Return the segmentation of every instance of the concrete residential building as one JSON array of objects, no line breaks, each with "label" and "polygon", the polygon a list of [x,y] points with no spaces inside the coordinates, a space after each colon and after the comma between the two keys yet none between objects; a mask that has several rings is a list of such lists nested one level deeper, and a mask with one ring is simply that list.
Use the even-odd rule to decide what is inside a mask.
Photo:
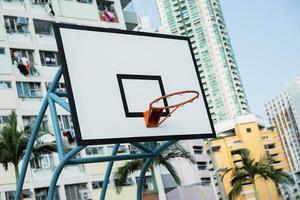
[{"label": "concrete residential building", "polygon": [[291,168],[292,173],[297,184],[293,191],[298,197],[300,200],[300,136],[300,77],[298,77],[289,83],[286,88],[281,94],[267,102],[265,105],[266,110],[270,124],[279,132],[288,161]]},{"label": "concrete residential building", "polygon": [[197,62],[199,73],[201,78],[212,117],[215,123],[241,115],[249,112],[249,108],[233,51],[229,38],[220,5],[219,0],[156,0],[159,11],[162,24],[165,30],[173,34],[186,36],[190,37],[194,54]]},{"label": "concrete residential building", "polygon": [[[131,0],[37,0],[31,1],[25,0],[0,0],[0,125],[4,125],[7,121],[7,117],[12,110],[16,111],[20,128],[24,127],[35,120],[43,98],[46,94],[48,86],[57,70],[60,63],[57,52],[57,48],[51,22],[58,22],[71,23],[99,27],[106,27],[131,30],[137,26],[138,20],[135,13],[130,7]],[[105,171],[106,164],[93,164],[70,166],[66,167],[58,181],[56,199],[69,200],[98,199]],[[23,189],[24,199],[45,200],[51,177],[58,162],[57,154],[39,156],[37,163],[32,162],[27,172]],[[6,172],[1,165],[0,170],[0,200],[9,200],[13,198],[13,194],[16,189],[14,171],[11,165]],[[69,143],[73,143],[71,119],[70,114],[62,109],[58,108],[58,116],[64,137]],[[118,198],[112,187],[109,189],[107,199],[123,199],[131,200],[135,198],[135,175],[128,181],[129,185]],[[109,155],[112,149],[112,145],[87,147],[80,155],[86,157],[97,155]],[[17,58],[27,59],[30,64],[30,70],[25,71],[18,67]],[[49,111],[47,111],[43,124],[53,131]],[[127,145],[123,145],[122,152],[130,153],[131,149]],[[62,79],[57,90],[66,91]],[[152,188],[150,182],[148,188]]]},{"label": "concrete residential building", "polygon": [[[251,153],[253,158],[258,161],[265,156],[270,156],[275,160],[273,165],[276,170],[283,170],[289,172],[289,168],[280,139],[279,135],[276,131],[266,130],[265,129],[261,119],[253,114],[241,116],[234,119],[222,122],[215,127],[219,133],[223,133],[223,137],[212,140],[208,143],[207,148],[211,150],[212,154],[209,154],[215,163],[211,166],[215,171],[220,169],[231,168],[242,164],[240,155],[238,155],[241,149],[248,149]],[[281,192],[284,188],[283,186],[279,187],[270,181],[265,181],[262,179],[257,179],[256,184],[260,198],[266,200],[277,200],[284,199]],[[241,194],[237,199],[239,200],[250,199],[255,199],[253,187],[251,184],[245,184]],[[231,172],[224,177],[222,185],[227,196],[232,187],[230,182],[231,178]],[[222,175],[222,172],[218,172],[218,176]]]}]

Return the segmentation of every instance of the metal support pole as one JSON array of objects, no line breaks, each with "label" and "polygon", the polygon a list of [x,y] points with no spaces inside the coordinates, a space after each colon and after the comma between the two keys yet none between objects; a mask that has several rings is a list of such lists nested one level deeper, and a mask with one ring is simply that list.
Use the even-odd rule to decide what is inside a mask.
[{"label": "metal support pole", "polygon": [[50,109],[51,119],[52,121],[55,134],[56,144],[58,152],[60,162],[64,157],[64,151],[63,142],[62,140],[60,126],[58,121],[56,107],[52,99],[49,96],[48,101],[48,102]]},{"label": "metal support pole", "polygon": [[148,158],[153,156],[153,154],[149,153],[140,153],[142,154],[125,155],[107,156],[97,157],[79,158],[75,159],[71,159],[68,163],[68,165],[77,164],[95,163],[98,162],[116,161],[128,160],[137,159],[143,159]]},{"label": "metal support pole", "polygon": [[[109,182],[109,180],[111,173],[113,167],[114,161],[110,160],[108,165],[106,171],[102,187],[100,196],[100,200],[105,200],[106,193]],[[116,143],[114,147],[111,155],[114,156],[117,154],[119,146],[121,145]]]},{"label": "metal support pole", "polygon": [[137,143],[131,143],[132,145],[143,151],[147,153],[151,153],[150,152],[152,153],[152,151],[144,145],[141,144],[136,142]]},{"label": "metal support pole", "polygon": [[50,92],[49,97],[63,108],[69,112],[71,112],[70,109],[70,107],[68,103],[60,98],[60,97],[53,93],[51,93]]},{"label": "metal support pole", "polygon": [[142,200],[142,196],[143,188],[144,178],[147,171],[147,170],[151,164],[155,157],[153,156],[152,158],[148,158],[144,164],[142,169],[141,170],[139,179],[137,187],[137,200]]},{"label": "metal support pole", "polygon": [[79,152],[86,147],[84,146],[78,146],[74,148],[69,152],[68,152],[60,162],[55,171],[52,177],[49,188],[47,200],[53,200],[55,190],[57,182],[58,179],[60,174],[64,167],[70,159],[76,155]]},{"label": "metal support pole", "polygon": [[[142,200],[142,196],[143,188],[144,178],[147,171],[147,170],[156,156],[160,154],[161,152],[165,150],[170,146],[177,142],[177,140],[172,140],[174,141],[168,141],[160,145],[159,147],[154,150],[153,154],[154,154],[152,158],[148,158],[144,164],[142,170],[141,170],[138,184],[137,189],[137,200]],[[155,144],[153,143],[151,143],[150,146],[154,147]]]},{"label": "metal support pole", "polygon": [[[30,139],[29,139],[23,160],[22,166],[19,178],[17,183],[15,196],[13,200],[18,200],[20,199],[20,195],[23,187],[25,177],[28,165],[30,160],[30,156],[33,148],[40,124],[42,123],[44,116],[48,106],[48,94],[47,94],[45,99],[44,99],[37,117],[32,130],[31,131]],[[63,69],[59,68],[49,88],[49,92],[51,92],[55,90],[56,86],[60,79],[62,75],[62,70]]]}]

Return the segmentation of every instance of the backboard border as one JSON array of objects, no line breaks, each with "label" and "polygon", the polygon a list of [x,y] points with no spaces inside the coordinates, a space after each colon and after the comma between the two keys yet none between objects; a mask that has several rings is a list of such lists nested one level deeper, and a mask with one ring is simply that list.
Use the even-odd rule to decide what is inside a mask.
[{"label": "backboard border", "polygon": [[[71,24],[57,23],[53,23],[54,34],[56,39],[57,46],[64,78],[66,84],[67,92],[67,96],[69,101],[75,134],[76,141],[79,146],[91,145],[110,144],[122,143],[143,142],[157,141],[176,140],[191,139],[195,139],[216,138],[216,133],[214,128],[213,121],[210,114],[208,105],[198,70],[197,68],[195,56],[194,56],[190,39],[187,37],[174,35],[170,35],[158,33],[139,32],[117,29],[109,28],[105,28],[86,26]],[[173,135],[146,136],[138,137],[111,138],[101,139],[83,139],[81,133],[74,97],[69,74],[62,40],[60,32],[60,28],[69,29],[111,33],[120,34],[161,38],[170,39],[183,40],[188,42],[189,47],[196,73],[206,109],[212,133],[197,134]]]}]

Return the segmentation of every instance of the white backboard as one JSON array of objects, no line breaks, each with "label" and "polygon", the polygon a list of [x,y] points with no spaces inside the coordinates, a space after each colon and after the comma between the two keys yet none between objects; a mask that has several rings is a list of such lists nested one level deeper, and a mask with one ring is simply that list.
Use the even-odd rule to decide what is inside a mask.
[{"label": "white backboard", "polygon": [[[188,39],[183,37],[109,29],[104,29],[62,24],[55,24],[55,33],[62,63],[63,73],[66,83],[71,110],[76,136],[77,143],[81,145],[161,140],[178,139],[195,139],[215,137],[212,121],[209,115],[206,102],[203,96],[201,85]],[[192,103],[180,108],[169,118],[157,128],[146,128],[142,113],[148,109],[149,103],[154,99],[163,95],[182,90],[197,90],[201,97]],[[170,105],[171,101],[166,103]]]}]

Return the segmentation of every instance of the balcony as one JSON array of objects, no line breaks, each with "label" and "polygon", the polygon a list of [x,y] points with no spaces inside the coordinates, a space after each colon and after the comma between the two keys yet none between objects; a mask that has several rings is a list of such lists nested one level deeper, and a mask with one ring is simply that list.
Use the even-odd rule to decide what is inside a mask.
[{"label": "balcony", "polygon": [[32,43],[31,36],[29,33],[7,33],[8,39],[9,42],[14,43],[23,43],[30,44]]},{"label": "balcony", "polygon": [[40,20],[34,19],[34,26],[36,34],[36,40],[39,45],[48,46],[55,46],[56,44],[56,43],[53,30],[52,23],[51,21]]},{"label": "balcony", "polygon": [[46,5],[47,5],[49,1],[47,0],[31,0],[30,3],[31,1],[32,9],[32,13],[37,14],[45,14],[49,15],[48,14],[46,11]]},{"label": "balcony", "polygon": [[97,5],[99,12],[99,18],[101,22],[116,23],[120,22],[119,21],[119,17],[117,12],[116,11],[116,7],[115,2],[106,0],[97,0]]},{"label": "balcony", "polygon": [[58,1],[60,9],[60,14],[62,17],[66,17],[73,18],[90,20],[97,21],[99,17],[97,9],[91,2],[81,0],[75,1],[59,0],[61,1]]},{"label": "balcony", "polygon": [[34,182],[37,181],[45,181],[50,180],[55,170],[55,167],[50,167],[52,168],[41,168],[31,169],[31,177]]},{"label": "balcony", "polygon": [[11,10],[25,12],[25,5],[24,0],[6,0],[2,1],[2,6],[4,10]]},{"label": "balcony", "polygon": [[65,167],[65,169],[63,173],[63,177],[65,178],[80,177],[84,177],[86,176],[85,172],[84,167],[83,165],[77,165],[75,166],[69,166]]},{"label": "balcony", "polygon": [[125,11],[124,9],[123,14],[124,14],[124,18],[126,25],[126,29],[129,30],[133,30],[136,26],[137,28],[138,22],[138,18],[135,12],[131,11]]},{"label": "balcony", "polygon": [[22,43],[31,44],[32,42],[28,27],[28,19],[24,17],[6,16],[4,16],[5,26],[5,27],[7,34],[8,41],[14,43]]}]

